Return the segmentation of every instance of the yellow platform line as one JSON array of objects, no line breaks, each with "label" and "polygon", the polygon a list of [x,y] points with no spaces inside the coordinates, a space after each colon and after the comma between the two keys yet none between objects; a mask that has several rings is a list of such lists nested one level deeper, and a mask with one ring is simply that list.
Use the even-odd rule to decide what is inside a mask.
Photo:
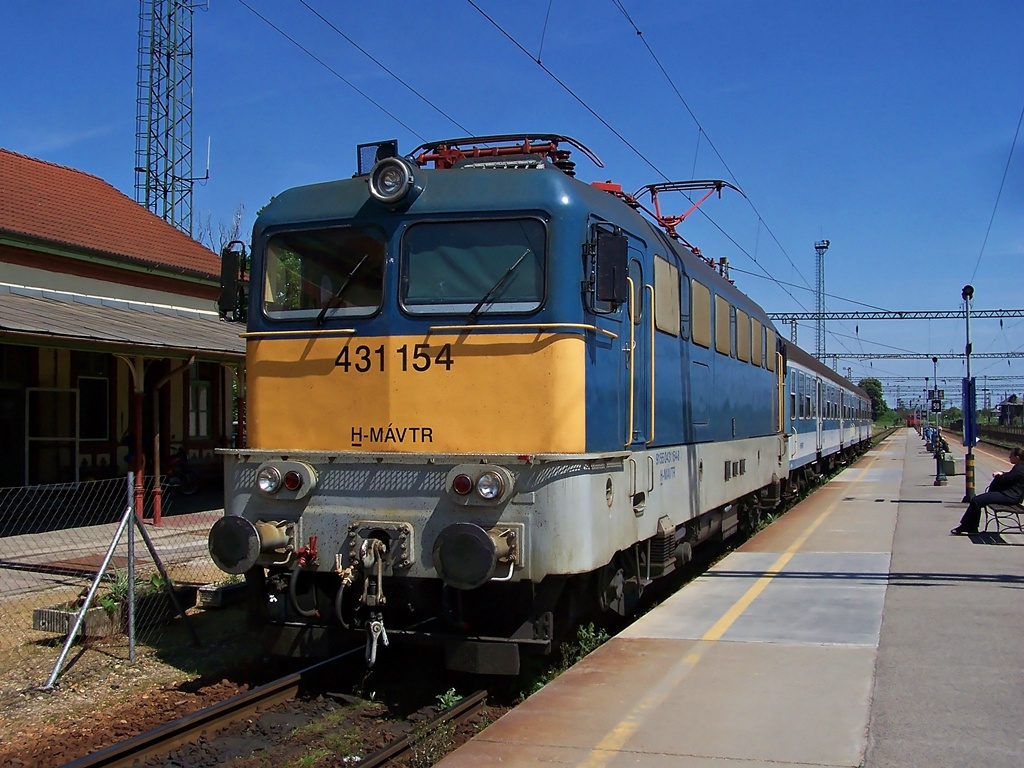
[{"label": "yellow platform line", "polygon": [[[646,713],[659,706],[667,699],[678,684],[694,669],[701,658],[711,647],[710,643],[718,641],[779,573],[837,506],[842,499],[837,499],[818,515],[767,570],[721,617],[700,639],[697,648],[675,664],[647,696],[634,706],[630,714],[611,730],[596,746],[585,761],[579,764],[583,768],[602,768],[619,752],[642,725]],[[859,481],[878,459],[877,454],[867,465],[860,470],[853,482]]]}]

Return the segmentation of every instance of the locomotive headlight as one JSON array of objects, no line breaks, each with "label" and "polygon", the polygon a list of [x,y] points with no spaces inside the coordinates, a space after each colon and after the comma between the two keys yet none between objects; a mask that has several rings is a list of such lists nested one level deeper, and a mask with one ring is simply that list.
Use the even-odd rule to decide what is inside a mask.
[{"label": "locomotive headlight", "polygon": [[476,485],[476,490],[479,496],[486,500],[491,500],[500,496],[504,489],[504,484],[500,475],[494,472],[487,471],[481,474],[477,480]]},{"label": "locomotive headlight", "polygon": [[270,466],[264,466],[257,472],[257,487],[263,492],[269,494],[274,494],[281,488],[282,478],[280,471],[276,467]]},{"label": "locomotive headlight", "polygon": [[413,186],[414,174],[410,163],[405,159],[398,157],[384,158],[375,165],[371,171],[368,181],[370,194],[376,199],[387,204],[393,204],[405,197]]}]

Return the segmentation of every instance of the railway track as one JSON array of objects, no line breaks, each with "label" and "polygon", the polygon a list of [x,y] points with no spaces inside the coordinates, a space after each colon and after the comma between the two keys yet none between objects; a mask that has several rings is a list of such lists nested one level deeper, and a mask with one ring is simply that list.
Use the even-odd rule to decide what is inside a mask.
[{"label": "railway track", "polygon": [[485,690],[480,690],[466,697],[454,706],[438,715],[418,728],[416,733],[405,736],[387,747],[366,757],[358,763],[359,768],[378,768],[407,755],[413,748],[419,738],[434,732],[446,724],[458,724],[475,715],[484,703],[489,693]]},{"label": "railway track", "polygon": [[241,694],[157,728],[68,763],[64,768],[128,768],[136,763],[164,756],[183,744],[195,742],[205,734],[211,734],[258,712],[296,698],[300,689],[331,666],[363,650],[357,648]]},{"label": "railway track", "polygon": [[[164,760],[180,749],[204,742],[214,742],[233,727],[257,719],[268,712],[305,696],[304,692],[317,688],[329,672],[329,668],[362,652],[360,647],[258,687],[234,697],[68,763],[64,768],[126,768]],[[439,733],[443,736],[445,727],[454,728],[478,715],[485,706],[488,692],[481,690],[459,700],[455,705],[418,724],[410,733],[399,737],[381,749],[360,760],[359,766],[385,766],[420,749]],[[442,737],[436,740],[442,743],[450,740]]]}]

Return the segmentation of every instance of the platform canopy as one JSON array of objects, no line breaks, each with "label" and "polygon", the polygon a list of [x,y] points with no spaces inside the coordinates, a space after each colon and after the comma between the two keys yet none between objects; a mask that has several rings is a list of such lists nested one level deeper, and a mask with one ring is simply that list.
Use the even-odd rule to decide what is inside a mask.
[{"label": "platform canopy", "polygon": [[239,334],[245,329],[238,324],[221,321],[213,308],[209,311],[6,284],[0,284],[0,342],[101,351],[113,353],[187,359],[192,356],[202,360],[239,363],[244,361],[245,345]]}]

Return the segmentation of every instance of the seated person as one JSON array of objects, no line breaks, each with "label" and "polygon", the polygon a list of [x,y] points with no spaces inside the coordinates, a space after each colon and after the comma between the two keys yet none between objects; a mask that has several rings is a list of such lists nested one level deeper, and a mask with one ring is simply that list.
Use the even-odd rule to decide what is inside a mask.
[{"label": "seated person", "polygon": [[987,492],[975,496],[964,513],[959,524],[950,531],[951,535],[977,533],[979,528],[981,509],[992,504],[1002,504],[1007,505],[1020,504],[1024,499],[1024,448],[1018,446],[1011,449],[1008,458],[1012,466],[1007,472],[993,472],[993,479]]}]

